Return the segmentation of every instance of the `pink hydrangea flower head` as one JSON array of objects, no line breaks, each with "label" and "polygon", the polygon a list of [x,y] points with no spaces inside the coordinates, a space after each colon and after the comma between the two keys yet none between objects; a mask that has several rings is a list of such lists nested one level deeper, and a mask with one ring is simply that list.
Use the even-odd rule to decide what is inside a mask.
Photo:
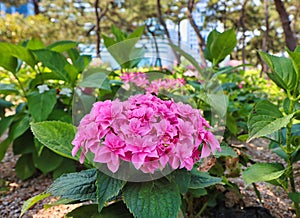
[{"label": "pink hydrangea flower head", "polygon": [[[118,171],[121,161],[130,162],[136,169],[146,173],[153,173],[158,170],[163,170],[168,164],[172,169],[185,168],[190,171],[196,162],[201,158],[206,157],[212,154],[217,150],[220,151],[220,144],[213,134],[209,131],[210,127],[206,120],[202,117],[199,110],[194,109],[189,105],[181,103],[177,103],[172,100],[162,100],[156,96],[151,94],[140,94],[131,97],[127,100],[122,102],[118,100],[111,101],[97,102],[93,105],[92,111],[82,119],[75,137],[72,143],[74,147],[72,151],[74,157],[81,147],[80,163],[83,162],[88,151],[94,153],[94,161],[100,163],[106,164],[109,170],[114,173]],[[201,150],[198,149],[202,146]]]}]

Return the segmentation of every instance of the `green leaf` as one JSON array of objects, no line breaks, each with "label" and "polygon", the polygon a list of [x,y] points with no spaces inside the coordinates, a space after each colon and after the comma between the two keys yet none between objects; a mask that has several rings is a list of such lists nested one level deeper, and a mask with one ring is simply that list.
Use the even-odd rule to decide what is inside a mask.
[{"label": "green leaf", "polygon": [[217,114],[221,117],[224,117],[227,111],[228,104],[229,100],[228,101],[228,96],[227,96],[223,94],[210,94],[208,93],[202,96],[199,96],[202,100],[211,106],[211,110],[214,112],[219,113]]},{"label": "green leaf", "polygon": [[262,182],[269,181],[277,179],[282,175],[284,174],[285,170],[285,169],[283,165],[279,163],[256,163],[248,168],[243,172],[242,177],[246,183],[248,185],[252,183],[258,182]]},{"label": "green leaf", "polygon": [[56,91],[55,89],[51,89],[51,90],[40,93],[38,91],[34,91],[28,94],[28,110],[34,119],[35,122],[38,122],[46,120],[52,111],[57,101],[56,96]]},{"label": "green leaf", "polygon": [[74,158],[71,154],[71,152],[74,146],[71,143],[75,137],[76,129],[73,125],[59,121],[43,121],[45,122],[33,123],[31,125],[31,129],[35,137],[43,144],[51,150],[62,156],[72,159],[79,161],[79,155],[77,154]]},{"label": "green leaf", "polygon": [[297,203],[300,203],[300,192],[290,192],[289,194],[288,192],[288,196],[293,202]]},{"label": "green leaf", "polygon": [[[139,38],[130,38],[132,39],[127,39],[123,41],[117,43],[109,47],[107,47],[107,49],[120,66],[127,64],[129,64],[131,60],[134,60],[138,58],[143,58],[143,56],[138,56],[132,57],[132,52],[134,49],[136,44],[139,40]],[[140,54],[138,53],[137,53],[138,55]]]},{"label": "green leaf", "polygon": [[[292,61],[297,77],[296,81],[298,82],[296,83],[299,83],[300,75],[300,53],[296,51],[297,52],[292,52],[288,50],[287,51]],[[289,71],[288,73],[290,73]]]},{"label": "green leaf", "polygon": [[107,84],[109,84],[109,81],[107,75],[103,72],[97,72],[99,73],[94,73],[90,75],[89,75],[82,80],[78,85],[81,87],[97,88],[104,89],[110,91],[110,86],[107,87]]},{"label": "green leaf", "polygon": [[75,60],[74,65],[76,68],[78,72],[82,72],[90,63],[92,61],[92,57],[89,55],[82,55],[80,56]]},{"label": "green leaf", "polygon": [[164,178],[158,180],[140,183],[127,183],[124,189],[124,201],[127,206],[131,212],[135,217],[152,218],[156,217],[171,218],[177,217],[180,207],[181,202],[180,193],[177,186],[174,182],[170,182]]},{"label": "green leaf", "polygon": [[236,35],[234,29],[231,29],[216,35],[216,37],[214,37],[212,42],[208,44],[208,48],[211,56],[213,60],[213,65],[215,66],[225,59],[225,57],[231,53],[235,47],[237,42]]},{"label": "green leaf", "polygon": [[85,170],[80,172],[64,174],[60,177],[54,181],[47,191],[48,192],[49,192],[54,196],[60,196],[61,198],[70,199],[81,201],[93,200],[91,201],[95,202],[96,200],[96,188],[97,170],[95,169],[88,169],[90,170]]},{"label": "green leaf", "polygon": [[131,38],[135,38],[139,37],[138,38],[142,37],[144,30],[145,26],[143,25],[144,26],[140,26],[134,30],[131,34],[129,34],[127,38],[129,39]]},{"label": "green leaf", "polygon": [[222,180],[222,178],[214,177],[210,176],[208,172],[201,172],[195,169],[194,168],[191,172],[191,180],[189,188],[192,189],[199,189],[207,187],[220,183]]},{"label": "green leaf", "polygon": [[96,186],[97,186],[97,191],[98,207],[98,211],[100,212],[107,201],[113,197],[117,196],[125,184],[127,182],[119,180],[109,176],[103,173],[98,171]]},{"label": "green leaf", "polygon": [[287,90],[293,90],[297,83],[297,75],[294,68],[293,69],[293,64],[291,60],[289,58],[281,57],[274,56],[264,52],[259,52],[259,53],[261,57],[266,63],[269,66],[273,73],[268,74],[268,75],[279,87],[284,89]]},{"label": "green leaf", "polygon": [[54,109],[48,117],[47,120],[52,121],[50,120],[55,121],[61,121],[67,123],[72,123],[72,115],[68,112],[64,111],[61,109]]},{"label": "green leaf", "polygon": [[[0,83],[0,94],[5,94],[5,95],[13,93],[18,93],[18,89],[17,91],[15,84],[8,84]],[[1,61],[1,56],[0,58],[0,63]],[[0,64],[1,66],[1,62]]]},{"label": "green leaf", "polygon": [[3,52],[2,53],[0,48],[0,66],[9,71],[13,73],[14,75],[16,72],[16,71],[18,64],[17,58],[7,54]]},{"label": "green leaf", "polygon": [[120,30],[122,29],[117,28],[115,25],[111,25],[111,31],[115,37],[118,42],[120,42],[126,39],[126,35]]},{"label": "green leaf", "polygon": [[248,122],[249,135],[248,142],[255,138],[266,136],[284,127],[289,123],[293,116],[293,114],[292,114],[285,116],[282,115],[277,106],[265,100],[258,102],[254,107],[249,117]]},{"label": "green leaf", "polygon": [[35,152],[33,155],[33,159],[35,167],[42,171],[42,173],[46,174],[58,168],[61,163],[62,163],[63,159],[64,158],[60,156],[55,153],[49,149],[48,148],[44,148],[41,153],[42,154],[38,155]]},{"label": "green leaf", "polygon": [[0,142],[0,160],[1,162],[4,157],[7,150],[9,146],[12,142],[12,139],[8,137],[4,140],[5,141]]},{"label": "green leaf", "polygon": [[204,196],[208,194],[206,189],[204,188],[201,188],[197,189],[189,189],[189,193],[194,197],[198,198],[202,196]]},{"label": "green leaf", "polygon": [[15,170],[17,176],[22,180],[28,179],[30,177],[34,174],[36,170],[35,169],[31,154],[25,154],[21,156],[16,163]]},{"label": "green leaf", "polygon": [[47,49],[57,52],[61,53],[66,51],[77,46],[80,43],[76,42],[67,40],[62,40],[64,41],[58,41],[48,46]]},{"label": "green leaf", "polygon": [[39,39],[32,38],[34,39],[31,39],[27,41],[26,41],[25,45],[27,49],[34,50],[41,49],[45,48],[45,46],[43,42]]},{"label": "green leaf", "polygon": [[238,129],[236,121],[232,114],[227,114],[226,119],[226,126],[231,133],[235,136],[237,135],[238,131]]},{"label": "green leaf", "polygon": [[103,34],[100,35],[102,36],[105,47],[108,48],[111,46],[112,46],[117,43],[118,43],[118,42],[111,38]]},{"label": "green leaf", "polygon": [[[36,62],[34,57],[31,51],[28,49],[21,46],[10,43],[4,42],[0,42],[0,54],[3,54],[0,56],[12,56],[21,60],[25,62],[33,68]],[[6,63],[13,63],[12,68],[14,68],[15,61],[11,60],[5,60]],[[5,59],[7,59],[6,57]],[[13,70],[12,72],[14,72]],[[2,57],[1,58],[2,60]]]},{"label": "green leaf", "polygon": [[184,169],[179,169],[181,170],[175,170],[172,174],[174,177],[176,183],[178,187],[181,194],[185,194],[187,192],[190,185],[191,180],[191,176],[190,172]]},{"label": "green leaf", "polygon": [[35,146],[33,136],[29,129],[26,132],[17,138],[13,141],[13,151],[14,155],[23,154],[33,153],[35,150]]},{"label": "green leaf", "polygon": [[173,44],[170,44],[170,45],[174,50],[180,54],[190,62],[196,69],[201,75],[203,78],[207,78],[206,77],[203,72],[203,71],[200,67],[198,62],[189,54],[187,53],[179,47]]},{"label": "green leaf", "polygon": [[238,157],[237,153],[235,152],[233,148],[224,143],[222,143],[221,146],[221,152],[215,151],[217,152],[213,155],[217,158],[218,158],[222,156],[227,156],[234,157],[234,158]]},{"label": "green leaf", "polygon": [[97,204],[84,205],[77,208],[72,211],[66,215],[66,217],[79,218],[88,218],[86,217],[95,218],[131,218],[133,217],[130,213],[126,207],[123,202],[119,202],[111,204],[107,207],[103,208],[103,209],[100,214],[98,213],[97,208]]},{"label": "green leaf", "polygon": [[59,177],[60,176],[65,173],[69,173],[76,172],[76,168],[75,163],[73,160],[67,159],[64,158],[62,162],[53,172],[53,178],[55,179]]},{"label": "green leaf", "polygon": [[20,217],[22,217],[26,211],[38,202],[50,196],[50,193],[43,193],[39,194],[35,196],[30,198],[23,203],[21,211]]},{"label": "green leaf", "polygon": [[15,119],[15,115],[13,115],[11,116],[5,117],[0,120],[0,138],[10,126],[14,120]]},{"label": "green leaf", "polygon": [[20,115],[20,117],[19,118],[14,120],[14,121],[10,127],[9,133],[8,134],[10,139],[14,140],[20,136],[29,129],[29,122],[30,120],[28,115],[26,114],[24,115]]},{"label": "green leaf", "polygon": [[59,199],[52,203],[53,202],[49,203],[43,205],[43,209],[47,210],[48,209],[54,206],[55,206],[63,204],[67,204],[78,203],[78,201],[71,199],[59,198],[61,199]]},{"label": "green leaf", "polygon": [[77,76],[77,69],[69,63],[65,57],[60,53],[53,51],[45,49],[40,49],[42,50],[35,50],[34,53],[38,58],[41,63],[46,67],[47,67],[52,70],[52,71],[59,79],[67,82],[71,82],[75,80]]}]

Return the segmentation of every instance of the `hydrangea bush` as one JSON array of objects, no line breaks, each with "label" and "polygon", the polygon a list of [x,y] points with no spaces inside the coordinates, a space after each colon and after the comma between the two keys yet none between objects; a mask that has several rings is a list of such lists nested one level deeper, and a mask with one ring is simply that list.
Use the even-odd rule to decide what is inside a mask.
[{"label": "hydrangea bush", "polygon": [[194,164],[201,158],[209,156],[217,150],[220,150],[220,145],[212,133],[208,130],[210,127],[206,120],[202,117],[199,110],[194,109],[189,105],[181,103],[177,103],[172,100],[162,100],[155,96],[150,94],[140,95],[131,96],[127,101],[121,102],[119,100],[99,102],[95,103],[90,113],[85,116],[81,121],[75,138],[72,142],[75,146],[72,152],[73,156],[82,148],[79,162],[83,163],[85,156],[89,151],[93,153],[95,162],[106,163],[109,169],[114,173],[119,169],[120,161],[124,161],[131,162],[135,168],[145,173],[154,173],[155,170],[163,169],[168,164],[174,169],[181,168],[192,169]]}]

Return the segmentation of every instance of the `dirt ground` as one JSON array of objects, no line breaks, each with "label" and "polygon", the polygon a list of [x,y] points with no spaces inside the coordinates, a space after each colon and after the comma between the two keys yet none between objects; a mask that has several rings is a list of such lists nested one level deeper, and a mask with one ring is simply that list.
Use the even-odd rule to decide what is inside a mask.
[{"label": "dirt ground", "polygon": [[[27,199],[42,192],[51,184],[52,180],[50,176],[37,175],[36,177],[23,181],[19,180],[14,171],[15,164],[18,157],[14,156],[10,148],[5,157],[1,163],[0,168],[0,217],[7,218],[15,218],[19,217],[23,203]],[[258,183],[256,188],[261,192],[262,206],[260,203],[252,187],[253,186],[246,187],[244,181],[240,178],[232,180],[241,187],[240,188],[245,206],[261,206],[267,208],[274,217],[279,218],[290,218],[295,217],[290,206],[290,201],[281,189],[266,183]],[[49,199],[47,199],[31,208],[23,217],[46,218],[57,218],[64,217],[64,215],[76,207],[79,205],[65,206],[56,206],[46,210],[43,209],[43,203],[48,203]],[[271,162],[280,160],[277,156],[271,153],[266,147],[267,143],[263,140],[259,140],[255,142],[247,144],[242,144],[239,142],[235,142],[240,146],[244,146],[247,151],[247,154],[251,155],[255,161],[266,162]],[[300,164],[296,164],[296,179],[297,187],[300,187]]]}]

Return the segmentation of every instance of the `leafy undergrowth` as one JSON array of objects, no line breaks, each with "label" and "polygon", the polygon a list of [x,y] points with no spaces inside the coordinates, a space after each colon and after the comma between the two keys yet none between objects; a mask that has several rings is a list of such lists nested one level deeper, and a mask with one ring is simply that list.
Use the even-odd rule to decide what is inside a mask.
[{"label": "leafy undergrowth", "polygon": [[[0,205],[1,217],[19,217],[23,202],[29,198],[42,192],[49,187],[52,182],[51,176],[36,175],[35,177],[25,181],[18,179],[13,169],[14,169],[17,157],[14,157],[10,148],[1,164],[0,173],[1,186],[0,199]],[[244,207],[257,207],[262,206],[269,210],[272,215],[277,218],[290,217],[294,217],[290,207],[290,201],[283,191],[278,188],[277,189],[266,183],[258,183],[257,187],[261,194],[262,203],[261,205],[251,185],[246,188],[244,181],[240,177],[238,178],[232,179],[240,188],[243,197]],[[37,218],[50,217],[62,217],[76,207],[80,206],[82,204],[72,205],[58,205],[45,210],[42,205],[48,203],[46,199],[32,208],[22,217],[33,217]],[[255,161],[265,162],[268,161],[280,161],[277,156],[267,150],[267,142],[261,139],[248,144],[237,141],[232,142],[233,145],[245,146],[248,154],[252,156]],[[296,173],[300,175],[300,163],[296,167]],[[229,199],[232,199],[231,192],[225,194]],[[225,210],[221,208],[217,211]],[[236,211],[234,209],[229,212]],[[227,203],[231,203],[229,200]],[[230,207],[232,205],[226,205]]]}]

